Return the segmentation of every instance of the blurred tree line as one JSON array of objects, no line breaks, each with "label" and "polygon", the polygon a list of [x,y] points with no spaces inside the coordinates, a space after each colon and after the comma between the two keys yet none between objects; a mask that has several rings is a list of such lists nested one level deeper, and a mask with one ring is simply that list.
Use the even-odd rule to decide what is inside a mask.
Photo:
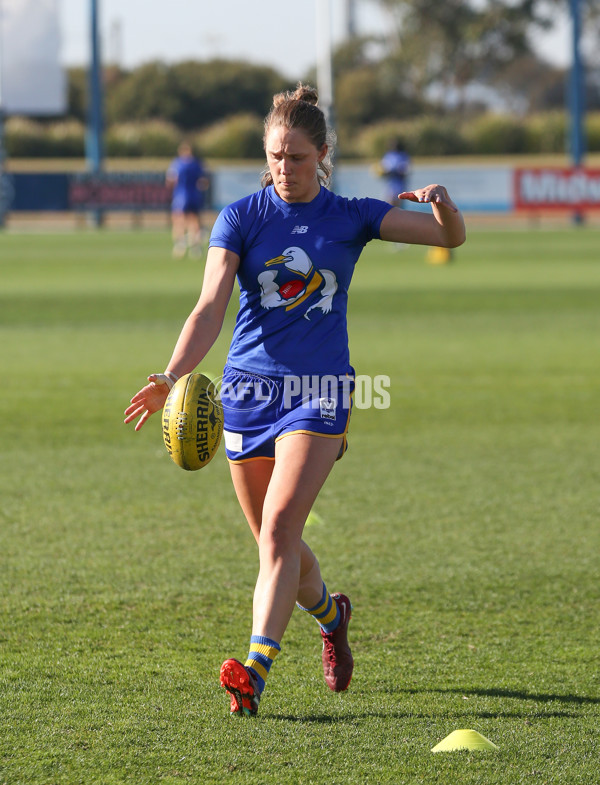
[{"label": "blurred tree line", "polygon": [[[369,0],[385,9],[390,27],[381,36],[355,37],[341,45],[334,54],[335,122],[342,157],[379,157],[391,136],[402,136],[413,155],[483,154],[565,152],[568,133],[567,103],[568,73],[536,55],[531,41],[536,31],[551,28],[562,8],[564,23],[567,0],[386,0]],[[243,62],[215,59],[207,62],[190,61],[169,65],[152,61],[130,71],[109,65],[104,68],[106,151],[109,156],[171,156],[181,137],[186,136],[204,157],[249,158],[262,157],[262,120],[276,91],[293,88],[295,84],[272,68]],[[68,73],[68,116],[56,122],[8,118],[5,143],[10,156],[83,156],[88,76],[83,68],[71,68]],[[596,45],[600,28],[600,0],[586,0],[585,37],[594,43],[586,53],[587,76],[586,87],[588,150],[600,150],[600,51]],[[315,73],[301,75],[304,81],[316,82]]]}]

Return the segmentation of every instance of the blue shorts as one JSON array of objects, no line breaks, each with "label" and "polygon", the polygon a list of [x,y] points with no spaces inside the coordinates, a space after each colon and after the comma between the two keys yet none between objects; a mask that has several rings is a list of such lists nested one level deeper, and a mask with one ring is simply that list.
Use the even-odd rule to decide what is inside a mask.
[{"label": "blue shorts", "polygon": [[347,438],[354,388],[354,380],[352,376],[269,377],[225,366],[220,392],[224,415],[224,436],[226,455],[230,462],[239,463],[262,458],[275,459],[275,441],[293,433],[312,434],[332,438],[343,437],[338,460],[347,449]]},{"label": "blue shorts", "polygon": [[172,198],[171,208],[172,212],[180,212],[186,214],[198,214],[203,208],[203,199],[196,195],[177,194]]}]

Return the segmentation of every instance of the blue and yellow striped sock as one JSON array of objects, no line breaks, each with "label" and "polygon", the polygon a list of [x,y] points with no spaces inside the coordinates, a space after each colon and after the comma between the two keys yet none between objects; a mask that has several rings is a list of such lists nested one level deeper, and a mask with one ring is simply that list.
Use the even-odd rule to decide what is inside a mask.
[{"label": "blue and yellow striped sock", "polygon": [[280,646],[276,641],[264,636],[252,635],[250,643],[250,651],[247,659],[245,663],[245,667],[251,670],[256,680],[259,691],[262,694],[269,671],[275,657],[280,651]]},{"label": "blue and yellow striped sock", "polygon": [[339,624],[340,618],[339,610],[337,604],[329,594],[323,582],[323,593],[320,602],[312,608],[305,608],[299,605],[298,607],[313,616],[319,624],[325,633],[330,633],[334,631]]}]

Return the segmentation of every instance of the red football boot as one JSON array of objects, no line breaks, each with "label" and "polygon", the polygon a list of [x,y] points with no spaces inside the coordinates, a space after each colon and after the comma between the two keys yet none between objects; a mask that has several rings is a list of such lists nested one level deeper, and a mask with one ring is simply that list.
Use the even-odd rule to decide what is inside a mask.
[{"label": "red football boot", "polygon": [[231,695],[231,704],[230,711],[231,715],[248,716],[257,716],[260,697],[255,679],[242,663],[233,658],[225,661],[222,665],[220,671],[220,683]]},{"label": "red football boot", "polygon": [[341,593],[330,595],[338,605],[340,616],[339,626],[331,633],[325,633],[321,628],[321,635],[323,639],[323,647],[322,658],[324,677],[327,684],[332,691],[340,692],[348,689],[352,676],[354,663],[347,637],[348,626],[351,616],[352,607],[349,598]]}]

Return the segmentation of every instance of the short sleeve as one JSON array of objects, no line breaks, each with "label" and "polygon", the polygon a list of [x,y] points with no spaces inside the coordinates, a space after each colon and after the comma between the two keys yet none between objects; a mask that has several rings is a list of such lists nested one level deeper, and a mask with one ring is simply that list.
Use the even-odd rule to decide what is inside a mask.
[{"label": "short sleeve", "polygon": [[243,240],[239,212],[234,205],[230,205],[221,211],[216,220],[212,230],[209,243],[209,247],[219,247],[233,252],[241,256],[243,247]]},{"label": "short sleeve", "polygon": [[365,244],[374,239],[380,239],[380,229],[383,218],[392,208],[390,204],[382,200],[371,198],[353,199],[354,206],[357,211],[362,229],[362,239]]}]

